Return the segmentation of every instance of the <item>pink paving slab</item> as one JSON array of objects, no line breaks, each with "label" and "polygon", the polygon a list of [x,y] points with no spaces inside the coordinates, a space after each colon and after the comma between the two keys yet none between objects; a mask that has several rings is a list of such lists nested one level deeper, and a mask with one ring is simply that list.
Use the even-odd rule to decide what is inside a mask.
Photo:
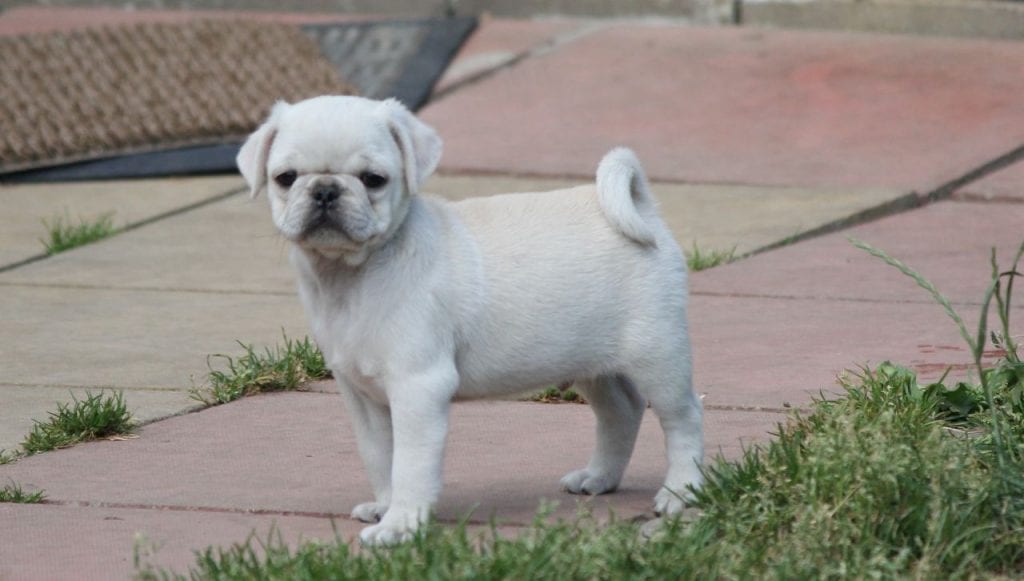
[{"label": "pink paving slab", "polygon": [[619,24],[537,57],[429,105],[422,115],[446,140],[443,171],[589,176],[606,150],[621,143],[636,148],[654,179],[687,181],[809,186],[882,187],[927,192],[1024,143],[1024,83],[1024,53],[1016,43],[840,33],[779,31],[658,25]]},{"label": "pink paving slab", "polygon": [[[691,281],[692,293],[747,296],[752,295],[870,301],[931,303],[929,295],[912,280],[885,263],[852,246],[847,237],[854,237],[888,252],[931,280],[944,295],[957,302],[980,304],[991,274],[989,259],[991,248],[995,246],[1005,268],[1024,238],[1024,205],[973,203],[948,201],[892,216],[867,224],[772,251],[722,267],[695,274]],[[974,307],[968,312],[975,317]]]},{"label": "pink paving slab", "polygon": [[[369,500],[371,493],[340,396],[322,393],[289,393],[256,397],[147,425],[136,439],[117,442],[94,442],[0,466],[0,480],[12,479],[28,489],[42,488],[54,502],[204,512],[257,510],[272,514],[344,518],[355,504]],[[560,491],[559,479],[567,472],[585,465],[592,449],[594,417],[586,405],[509,402],[467,402],[454,405],[446,460],[445,487],[438,509],[439,518],[453,523],[473,510],[473,522],[486,523],[493,513],[502,524],[530,524],[543,498],[561,503],[557,516],[574,516],[578,497]],[[658,423],[650,414],[645,419],[631,465],[618,493],[596,497],[590,504],[599,515],[609,507],[625,518],[648,510],[665,474],[664,448]],[[737,458],[744,444],[764,439],[785,416],[769,412],[711,411],[706,422],[708,454]]]}]

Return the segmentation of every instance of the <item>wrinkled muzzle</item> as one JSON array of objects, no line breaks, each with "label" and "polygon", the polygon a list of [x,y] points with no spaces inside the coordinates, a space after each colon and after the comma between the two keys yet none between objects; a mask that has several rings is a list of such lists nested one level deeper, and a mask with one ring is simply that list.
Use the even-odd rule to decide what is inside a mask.
[{"label": "wrinkled muzzle", "polygon": [[316,246],[341,246],[362,245],[381,232],[380,221],[365,191],[356,184],[348,184],[344,177],[322,178],[312,181],[302,194],[291,205],[289,214],[297,214],[298,223],[296,241]]}]

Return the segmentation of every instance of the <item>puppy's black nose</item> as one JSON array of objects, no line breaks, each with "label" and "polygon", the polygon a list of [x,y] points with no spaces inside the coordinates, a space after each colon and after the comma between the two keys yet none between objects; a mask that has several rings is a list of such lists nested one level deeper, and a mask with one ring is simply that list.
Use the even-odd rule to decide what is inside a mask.
[{"label": "puppy's black nose", "polygon": [[312,196],[318,207],[325,208],[332,206],[340,195],[340,190],[337,184],[329,182],[321,182],[313,186]]}]

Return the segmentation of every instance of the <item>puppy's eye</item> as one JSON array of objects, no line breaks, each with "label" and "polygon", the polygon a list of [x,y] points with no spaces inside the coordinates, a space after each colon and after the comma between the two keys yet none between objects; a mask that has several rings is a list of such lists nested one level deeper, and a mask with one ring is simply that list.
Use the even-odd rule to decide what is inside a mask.
[{"label": "puppy's eye", "polygon": [[388,178],[385,176],[371,172],[364,172],[358,177],[367,189],[377,189],[384,186],[388,182]]},{"label": "puppy's eye", "polygon": [[297,177],[297,172],[293,170],[290,170],[277,175],[274,179],[277,184],[284,188],[288,188],[296,181]]}]

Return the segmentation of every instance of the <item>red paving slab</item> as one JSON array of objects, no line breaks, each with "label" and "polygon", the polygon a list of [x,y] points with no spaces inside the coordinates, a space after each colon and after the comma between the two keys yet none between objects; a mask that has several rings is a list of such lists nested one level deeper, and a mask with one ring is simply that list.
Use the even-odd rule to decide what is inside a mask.
[{"label": "red paving slab", "polygon": [[835,394],[843,392],[835,380],[847,370],[856,371],[862,366],[872,367],[887,360],[910,367],[924,380],[936,380],[948,366],[953,366],[951,377],[966,377],[970,358],[956,328],[939,307],[933,305],[804,299],[800,300],[757,297],[739,297],[696,295],[690,299],[691,334],[694,347],[694,379],[697,389],[706,395],[704,402],[709,408],[748,407],[777,408],[787,405],[804,406],[821,392]]},{"label": "red paving slab", "polygon": [[[53,456],[31,457],[0,471],[6,477],[45,488],[52,499],[85,500],[132,506],[216,507],[242,511],[257,508],[279,512],[342,516],[369,493],[340,398],[328,393],[269,395],[146,426],[138,440],[87,444],[60,452],[60,462]],[[446,492],[440,511],[443,518],[460,518],[461,512],[480,502],[479,512],[498,510],[501,517],[527,523],[536,509],[539,496],[571,501],[577,498],[559,493],[557,482],[562,474],[586,462],[593,423],[588,407],[577,405],[549,405],[500,402],[458,404],[455,409],[448,458]],[[639,498],[638,512],[645,510],[663,474],[662,447],[656,421],[646,420],[633,468],[616,500]],[[715,415],[709,422],[709,448],[735,458],[742,440],[761,435],[777,421],[776,414],[744,414],[741,422]],[[507,449],[511,437],[526,445],[526,450]],[[724,435],[746,426],[735,439]],[[523,434],[542,435],[532,444]],[[76,475],[73,479],[59,477],[68,470]]]},{"label": "red paving slab", "polygon": [[[332,517],[342,538],[350,539],[364,526],[345,517],[352,504],[368,499],[369,490],[339,395],[313,391],[259,396],[144,426],[136,440],[93,442],[0,466],[0,479],[16,481],[27,490],[45,489],[49,504],[26,506],[0,505],[0,519],[11,524],[0,528],[0,578],[113,578],[131,571],[131,552],[136,532],[162,547],[153,563],[182,570],[193,562],[190,550],[242,542],[253,531],[264,536],[275,524],[288,543],[300,538],[333,538]],[[587,462],[592,439],[593,417],[587,405],[507,402],[476,402],[455,405],[446,466],[446,487],[437,513],[450,523],[472,511],[472,523],[487,523],[493,514],[503,526],[530,523],[542,498],[560,503],[555,517],[572,517],[580,501],[600,515],[610,506],[623,519],[647,512],[664,470],[662,435],[651,415],[645,419],[628,474],[619,492],[587,500],[558,491],[560,475]],[[737,458],[744,446],[765,439],[785,417],[778,413],[709,410],[706,425],[709,454]]]},{"label": "red paving slab", "polygon": [[[127,508],[170,507],[242,511],[259,510],[275,513],[325,517],[344,516],[353,505],[368,500],[371,495],[340,396],[321,393],[290,393],[257,397],[144,426],[138,439],[84,444],[60,452],[26,458],[12,465],[0,467],[0,479],[12,479],[26,487],[43,488],[54,501],[105,503]],[[446,485],[438,511],[441,519],[460,519],[472,508],[484,523],[494,512],[503,523],[529,524],[542,497],[563,503],[561,515],[572,516],[577,497],[560,492],[558,482],[563,474],[585,464],[589,457],[594,422],[591,411],[585,405],[508,402],[460,403],[454,407],[446,467]],[[619,493],[595,500],[595,511],[611,502],[619,514],[646,512],[664,476],[663,446],[657,422],[650,416],[644,422],[634,458]],[[740,453],[742,443],[764,437],[783,416],[779,414],[744,412],[732,415],[716,411],[707,422],[709,455],[720,451],[732,459]]]},{"label": "red paving slab", "polygon": [[[995,245],[1005,267],[1021,243],[1024,205],[946,201],[692,275],[690,316],[695,349],[695,372],[698,389],[707,392],[707,405],[779,405],[782,401],[798,404],[819,390],[836,391],[835,377],[844,370],[889,360],[911,367],[924,379],[935,379],[952,366],[952,377],[968,377],[971,359],[955,325],[922,288],[894,268],[850,245],[846,236],[854,236],[889,252],[923,274],[957,305],[970,330],[976,327],[980,303],[990,278],[989,251]],[[986,359],[993,360],[998,354],[990,352]]]},{"label": "red paving slab", "polygon": [[[293,547],[302,542],[317,539],[328,543],[339,537],[355,551],[360,550],[355,537],[365,524],[345,519],[334,520],[314,517],[246,514],[227,512],[207,512],[91,507],[46,504],[38,505],[0,504],[0,522],[14,522],[16,526],[0,527],[0,579],[22,581],[131,579],[138,570],[134,563],[134,547],[139,546],[140,566],[186,574],[196,563],[196,552],[210,547],[226,549],[253,536],[255,545],[268,539],[280,540]],[[491,538],[490,525],[469,525],[469,536]],[[521,531],[521,527],[497,526],[499,536],[512,536]]]},{"label": "red paving slab", "polygon": [[557,19],[530,21],[493,18],[485,14],[480,17],[478,26],[466,43],[462,46],[435,88],[435,93],[449,89],[455,84],[483,71],[502,66],[532,50],[553,43],[558,36],[578,29],[584,25],[580,21],[568,19]]},{"label": "red paving slab", "polygon": [[1002,169],[966,186],[954,195],[959,199],[986,201],[1001,201],[1020,202],[1024,201],[1024,159]]},{"label": "red paving slab", "polygon": [[549,54],[537,57],[429,105],[421,114],[446,139],[442,171],[591,176],[600,157],[612,146],[626,144],[637,150],[654,179],[804,186],[879,187],[926,192],[1024,143],[1024,86],[1024,53],[1016,43],[902,37],[878,35],[622,24],[583,37]]},{"label": "red paving slab", "polygon": [[883,250],[912,267],[934,283],[941,292],[955,302],[980,304],[990,277],[989,254],[994,246],[1005,267],[1024,239],[1024,205],[975,203],[948,201],[882,219],[871,223],[779,249],[725,266],[695,274],[691,280],[691,293],[700,294],[744,296],[802,297],[850,300],[931,303],[929,295],[914,282],[883,262],[852,246],[847,237],[854,237]]},{"label": "red paving slab", "polygon": [[260,12],[198,10],[137,10],[133,9],[26,6],[7,9],[0,13],[0,35],[66,31],[98,26],[131,24],[143,22],[181,22],[199,18],[220,19],[241,19],[298,24],[317,22],[338,22],[364,19],[369,17],[344,14],[314,13]]},{"label": "red paving slab", "polygon": [[[245,541],[252,532],[262,539],[267,539],[272,530],[280,534],[282,540],[291,544],[310,538],[332,539],[334,534],[331,520],[311,517],[230,513],[96,507],[0,504],[0,568],[0,579],[15,581],[129,579],[134,575],[133,548],[140,534],[147,541],[142,547],[156,547],[155,551],[142,562],[158,568],[170,568],[182,574],[195,564],[195,551],[214,545],[226,548]],[[338,534],[351,536],[361,528],[351,521],[337,520]]]}]

